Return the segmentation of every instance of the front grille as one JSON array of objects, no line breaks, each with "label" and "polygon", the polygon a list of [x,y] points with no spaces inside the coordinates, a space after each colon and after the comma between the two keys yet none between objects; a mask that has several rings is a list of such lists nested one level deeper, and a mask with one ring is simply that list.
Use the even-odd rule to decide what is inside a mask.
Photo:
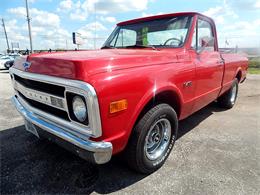
[{"label": "front grille", "polygon": [[[11,67],[10,72],[11,77],[15,91],[16,97],[25,108],[32,112],[30,114],[36,115],[50,121],[63,127],[67,129],[73,130],[78,135],[83,135],[95,137],[98,137],[102,135],[101,123],[100,118],[99,106],[96,94],[94,88],[89,84],[81,81],[66,79],[44,75],[30,73],[21,71]],[[87,120],[83,122],[76,121],[75,118],[71,118],[70,112],[71,110],[71,102],[69,105],[67,94],[71,94],[72,94],[81,96],[85,101],[86,106],[88,107],[87,112]]]},{"label": "front grille", "polygon": [[18,91],[19,96],[24,100],[31,106],[47,113],[51,114],[55,116],[57,116],[67,121],[71,121],[70,120],[66,111],[61,110],[47,105],[30,99],[25,97],[23,94]]},{"label": "front grille", "polygon": [[54,95],[61,97],[65,97],[64,96],[65,87],[51,84],[37,81],[33,80],[27,79],[20,77],[19,76],[14,74],[14,79],[21,84],[26,87],[32,89],[46,93]]},{"label": "front grille", "polygon": [[66,102],[64,98],[65,87],[44,82],[42,82],[21,77],[15,74],[13,74],[14,84],[16,90],[20,98],[21,98],[27,103],[31,106],[39,110],[68,121],[70,121],[66,108]]}]

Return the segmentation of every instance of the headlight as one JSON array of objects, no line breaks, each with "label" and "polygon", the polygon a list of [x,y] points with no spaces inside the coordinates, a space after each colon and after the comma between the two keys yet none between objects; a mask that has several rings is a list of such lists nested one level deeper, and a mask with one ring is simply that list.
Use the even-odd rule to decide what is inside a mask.
[{"label": "headlight", "polygon": [[83,122],[86,120],[87,114],[87,110],[84,100],[79,96],[75,96],[74,98],[73,96],[72,104],[73,112],[78,121]]}]

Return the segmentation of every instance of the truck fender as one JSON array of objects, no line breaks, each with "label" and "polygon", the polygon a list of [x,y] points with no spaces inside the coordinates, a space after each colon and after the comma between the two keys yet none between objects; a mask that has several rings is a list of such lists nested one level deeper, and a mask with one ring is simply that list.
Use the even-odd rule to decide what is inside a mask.
[{"label": "truck fender", "polygon": [[136,123],[138,118],[145,107],[155,96],[165,91],[170,91],[174,92],[177,96],[179,101],[180,107],[180,113],[183,102],[183,98],[179,89],[173,84],[166,84],[168,85],[155,89],[151,89],[147,91],[136,106],[136,108],[132,116],[133,116],[130,120],[129,124],[127,128],[127,139],[126,146],[127,144],[133,129]]}]

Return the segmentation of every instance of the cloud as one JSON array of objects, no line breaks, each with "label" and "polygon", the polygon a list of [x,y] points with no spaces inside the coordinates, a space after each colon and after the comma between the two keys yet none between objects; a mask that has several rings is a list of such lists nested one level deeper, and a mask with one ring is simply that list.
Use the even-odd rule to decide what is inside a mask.
[{"label": "cloud", "polygon": [[224,0],[221,6],[217,6],[212,8],[209,8],[207,11],[203,12],[203,14],[212,18],[213,18],[218,25],[220,24],[224,24],[225,19],[226,17],[233,18],[238,18],[238,16],[231,7],[227,4],[225,0]]},{"label": "cloud", "polygon": [[32,22],[35,26],[52,27],[59,27],[60,23],[60,17],[56,14],[45,11],[42,11],[35,8],[32,8],[31,10]]},{"label": "cloud", "polygon": [[[214,19],[216,23],[218,34],[218,39],[220,47],[224,47],[226,40],[229,42],[229,47],[256,47],[258,42],[260,41],[260,17],[252,21],[246,21],[241,19],[237,13],[241,11],[239,6],[245,6],[248,12],[250,9],[251,11],[256,8],[253,8],[258,1],[250,1],[252,0],[240,1],[241,0],[235,1],[231,0],[229,1],[223,0],[221,5],[213,7],[202,13]],[[236,6],[232,4],[236,2]]]},{"label": "cloud", "polygon": [[228,3],[230,3],[232,6],[233,7],[237,9],[245,11],[246,10],[250,11],[259,10],[260,8],[260,0],[229,0]]},{"label": "cloud", "polygon": [[[16,19],[11,19],[13,20],[6,20],[5,23],[7,33],[9,41],[10,48],[12,43],[17,43],[17,41],[20,45],[20,47],[24,45],[23,44],[25,41],[26,43],[28,39],[28,35],[27,37],[26,34],[21,32]],[[4,34],[3,32],[3,42],[2,41],[0,42],[5,43]],[[6,44],[2,45],[1,43],[1,50],[3,46],[5,48],[6,48]]]},{"label": "cloud", "polygon": [[157,15],[162,15],[166,13],[162,12],[154,13],[149,13],[143,12],[142,15],[142,17],[147,17]]},{"label": "cloud", "polygon": [[85,21],[88,15],[88,14],[79,10],[77,10],[75,11],[70,13],[70,19],[72,20]]},{"label": "cloud", "polygon": [[88,12],[85,12],[82,8],[82,4],[80,0],[79,0],[75,2],[71,0],[64,0],[60,2],[58,7],[57,10],[57,11],[61,13],[65,13],[67,17],[68,14],[71,20],[85,21],[86,20],[88,16]]},{"label": "cloud", "polygon": [[113,30],[105,27],[102,23],[98,22],[93,22],[88,24],[78,29],[76,32],[80,33],[83,39],[84,39],[84,43],[81,47],[90,49],[94,49],[94,45],[97,47],[95,48],[100,48],[103,44],[107,38],[107,36],[102,36],[99,34],[103,32],[107,32],[108,33],[107,35]]},{"label": "cloud", "polygon": [[11,32],[9,31],[14,31],[18,29],[17,22],[17,20],[15,19],[11,19],[13,20],[9,20],[5,21],[6,31]]},{"label": "cloud", "polygon": [[[147,9],[148,3],[150,1],[152,2],[153,0],[99,0],[90,0],[80,1],[64,0],[59,3],[57,10],[59,12],[65,13],[69,15],[71,20],[76,20],[85,21],[89,15],[93,14],[97,14],[106,15],[110,13],[116,14],[117,13],[127,12],[132,11],[142,11],[146,9]],[[106,17],[102,19],[104,21],[112,23],[116,21],[114,17]]]},{"label": "cloud", "polygon": [[[71,32],[63,28],[61,24],[66,24],[68,20],[75,20],[76,30],[87,38],[85,48],[93,46],[95,34],[95,27],[97,33],[96,37],[102,42],[112,29],[113,24],[117,22],[118,18],[113,17],[115,16],[119,17],[123,14],[127,16],[128,12],[137,12],[144,17],[146,16],[162,14],[163,13],[157,13],[152,10],[148,9],[148,5],[156,0],[62,0],[57,2],[57,8],[53,7],[52,12],[33,7],[38,3],[38,0],[29,0],[35,2],[30,9],[33,39],[35,48],[54,48],[56,47],[65,48],[67,41],[70,48],[72,47],[71,40]],[[204,14],[211,17],[215,20],[217,27],[220,46],[222,46],[226,39],[230,42],[230,46],[234,46],[238,43],[238,46],[259,46],[260,22],[259,12],[260,6],[260,0],[218,0],[218,5],[211,7],[204,11]],[[14,7],[8,9],[6,14],[12,16],[10,20],[5,21],[10,42],[19,42],[21,47],[25,48],[29,46],[28,32],[26,20],[26,11],[24,7]],[[85,26],[79,27],[77,21],[89,21]],[[256,18],[250,21],[246,15],[248,12]],[[98,23],[92,22],[95,16]],[[4,36],[1,31],[1,42]],[[157,2],[160,7],[160,1]]]},{"label": "cloud", "polygon": [[213,8],[211,8],[203,13],[204,15],[214,18],[215,22],[219,24],[223,24],[224,22],[224,16],[225,14],[223,12],[223,7],[219,6]]},{"label": "cloud", "polygon": [[88,12],[101,14],[116,13],[120,13],[130,11],[142,11],[146,9],[147,9],[148,1],[149,0],[85,0],[82,6],[83,9]]},{"label": "cloud", "polygon": [[230,25],[224,26],[222,30],[223,34],[225,31],[225,35],[228,36],[238,38],[242,38],[240,39],[247,37],[247,39],[253,36],[259,36],[260,39],[259,33],[260,35],[260,18],[249,22],[247,21],[239,21]]},{"label": "cloud", "polygon": [[[32,36],[34,49],[62,48],[66,48],[66,42],[71,42],[71,34],[66,30],[61,27],[60,22],[60,18],[57,14],[50,12],[34,8],[31,8],[30,11],[31,22]],[[24,7],[18,7],[14,8],[11,8],[6,11],[11,14],[12,14],[14,18],[21,19],[22,23],[19,23],[15,20],[6,21],[6,27],[10,41],[11,42],[19,42],[21,48],[29,48],[28,28],[25,20],[26,16],[26,11]]]},{"label": "cloud", "polygon": [[73,1],[71,0],[63,0],[65,1],[61,1],[59,5],[59,9],[63,11],[66,10],[68,10],[72,9],[73,3]]},{"label": "cloud", "polygon": [[[31,8],[30,11],[30,16],[32,19],[31,21],[33,26],[51,27],[59,27],[60,23],[60,17],[56,14],[49,12],[40,10],[35,8]],[[25,7],[19,7],[15,8],[11,8],[6,11],[20,18],[25,18],[26,16],[26,11]]]},{"label": "cloud", "polygon": [[26,16],[26,11],[25,7],[19,7],[15,8],[11,8],[7,10],[7,12],[15,15],[19,17],[23,17]]},{"label": "cloud", "polygon": [[100,20],[104,22],[115,23],[117,21],[115,17],[108,16],[106,17],[101,16],[100,19]]},{"label": "cloud", "polygon": [[256,9],[260,9],[260,0],[259,0],[255,2],[254,6]]},{"label": "cloud", "polygon": [[[98,22],[94,23],[96,22],[92,22],[92,23],[87,24],[81,28],[80,29],[81,31],[90,32],[92,33],[96,31],[97,32],[108,30],[107,29],[102,23]],[[85,32],[84,34],[86,34]]]},{"label": "cloud", "polygon": [[254,20],[249,22],[247,21],[240,21],[227,26],[222,28],[218,30],[218,39],[220,46],[220,47],[224,47],[226,39],[228,41],[229,45],[229,47],[233,47],[233,48],[237,46],[240,47],[259,47],[258,43],[260,42],[260,36],[259,38],[260,30],[260,19]]}]

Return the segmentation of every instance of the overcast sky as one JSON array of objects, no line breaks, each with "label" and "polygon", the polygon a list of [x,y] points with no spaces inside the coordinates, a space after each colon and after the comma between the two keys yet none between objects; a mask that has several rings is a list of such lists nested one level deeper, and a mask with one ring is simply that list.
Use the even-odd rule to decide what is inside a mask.
[{"label": "overcast sky", "polygon": [[[203,13],[213,18],[216,22],[218,33],[220,46],[225,47],[226,39],[230,47],[260,47],[260,0],[66,0],[62,1],[56,0],[29,0],[29,4],[32,24],[33,43],[34,49],[63,48],[67,48],[72,49],[76,47],[72,43],[72,32],[79,32],[85,37],[85,44],[80,48],[94,48],[95,20],[96,24],[97,47],[101,45],[109,35],[115,26],[117,22],[135,18],[158,14],[186,11],[195,11]],[[21,49],[29,48],[28,33],[26,19],[25,0],[1,0],[0,15],[5,21],[9,42],[19,42]],[[0,35],[0,51],[6,50],[6,45],[3,28],[1,26]]]}]

